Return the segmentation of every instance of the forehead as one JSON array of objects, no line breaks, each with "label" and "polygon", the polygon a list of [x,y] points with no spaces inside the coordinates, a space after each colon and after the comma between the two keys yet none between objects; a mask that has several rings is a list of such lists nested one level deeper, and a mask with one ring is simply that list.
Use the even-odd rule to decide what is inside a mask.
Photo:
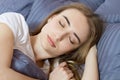
[{"label": "forehead", "polygon": [[79,35],[78,36],[81,40],[81,42],[84,42],[86,39],[89,33],[89,26],[87,20],[87,19],[84,15],[83,13],[78,10],[74,8],[69,8],[71,9],[67,9],[61,12],[59,15],[62,15],[63,17],[63,15],[67,17],[71,25],[72,30],[75,32],[77,32],[75,33]]}]

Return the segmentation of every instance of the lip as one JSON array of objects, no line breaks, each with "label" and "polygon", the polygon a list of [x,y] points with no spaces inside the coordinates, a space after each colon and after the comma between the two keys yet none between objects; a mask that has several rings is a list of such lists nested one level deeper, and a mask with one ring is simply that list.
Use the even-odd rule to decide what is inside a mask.
[{"label": "lip", "polygon": [[48,41],[52,47],[56,47],[54,42],[50,36],[48,34],[47,37]]}]

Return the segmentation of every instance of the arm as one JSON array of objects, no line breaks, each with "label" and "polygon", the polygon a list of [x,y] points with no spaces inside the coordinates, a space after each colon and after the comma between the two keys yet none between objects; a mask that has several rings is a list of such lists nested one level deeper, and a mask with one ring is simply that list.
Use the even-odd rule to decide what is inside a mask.
[{"label": "arm", "polygon": [[85,69],[83,75],[82,80],[99,80],[98,70],[97,57],[97,51],[96,46],[93,46],[90,50],[86,58],[85,65]]},{"label": "arm", "polygon": [[14,39],[12,31],[7,27],[7,25],[0,23],[0,80],[9,80],[7,79],[12,80],[37,80],[32,78],[31,78],[21,74],[11,69],[10,67],[13,54],[13,49],[14,45],[13,47],[14,41]]}]

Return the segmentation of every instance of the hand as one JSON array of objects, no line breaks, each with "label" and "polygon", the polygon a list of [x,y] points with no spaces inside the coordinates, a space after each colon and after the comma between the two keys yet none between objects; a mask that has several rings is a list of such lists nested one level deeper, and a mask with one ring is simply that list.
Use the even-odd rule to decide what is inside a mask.
[{"label": "hand", "polygon": [[63,62],[58,66],[50,73],[49,80],[74,80],[76,79],[72,79],[73,75],[72,71],[67,67],[67,63],[65,62]]}]

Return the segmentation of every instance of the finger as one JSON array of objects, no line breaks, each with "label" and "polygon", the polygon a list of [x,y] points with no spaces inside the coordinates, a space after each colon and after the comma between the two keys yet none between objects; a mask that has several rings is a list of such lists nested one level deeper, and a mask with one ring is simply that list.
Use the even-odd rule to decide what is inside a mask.
[{"label": "finger", "polygon": [[75,78],[71,78],[70,80],[75,80]]},{"label": "finger", "polygon": [[68,77],[69,79],[73,77],[74,74],[73,73],[69,68],[65,67],[63,69],[65,73]]},{"label": "finger", "polygon": [[67,67],[64,67],[65,70],[71,70]]},{"label": "finger", "polygon": [[63,62],[59,64],[60,67],[64,67],[68,65],[67,64],[66,62]]},{"label": "finger", "polygon": [[68,76],[70,78],[71,78],[75,75],[73,73],[69,73]]},{"label": "finger", "polygon": [[72,71],[72,69],[71,71],[68,67],[64,67],[64,69],[68,74],[73,72]]},{"label": "finger", "polygon": [[68,80],[69,79],[72,78],[74,74],[72,72],[69,68],[65,67],[62,67],[58,69],[62,72],[60,73],[63,73],[65,77],[66,75]]}]

